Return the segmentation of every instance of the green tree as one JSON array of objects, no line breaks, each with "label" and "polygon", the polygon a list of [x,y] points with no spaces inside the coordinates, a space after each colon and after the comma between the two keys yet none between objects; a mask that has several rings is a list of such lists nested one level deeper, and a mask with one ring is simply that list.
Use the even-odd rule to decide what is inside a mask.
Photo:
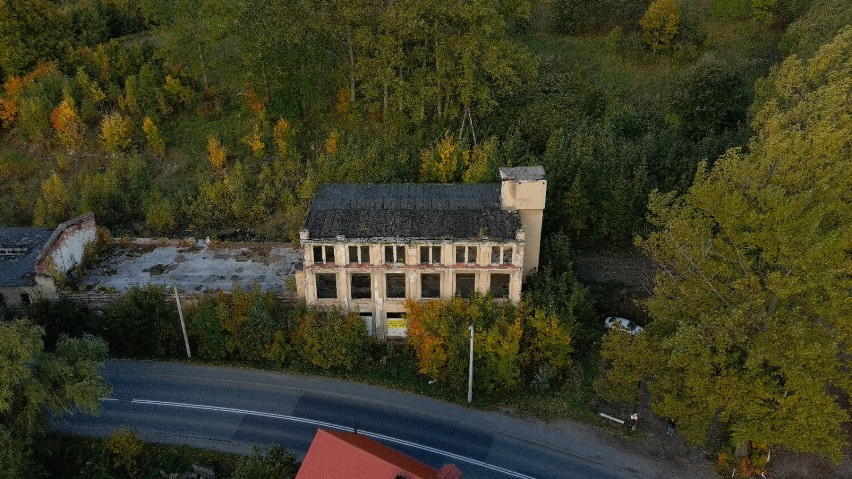
[{"label": "green tree", "polygon": [[733,444],[782,446],[795,451],[814,452],[839,461],[846,442],[843,425],[850,419],[842,399],[852,394],[849,365],[852,325],[848,320],[852,306],[852,195],[852,115],[845,100],[852,92],[848,74],[852,65],[852,28],[848,28],[807,62],[791,55],[761,83],[753,122],[754,134],[747,153],[734,148],[717,160],[711,172],[701,167],[690,190],[681,198],[655,192],[649,205],[651,221],[658,229],[640,244],[660,266],[648,308],[653,320],[644,334],[628,341],[611,332],[609,342],[623,342],[616,347],[604,346],[603,357],[612,361],[612,368],[601,386],[638,379],[630,368],[650,377],[651,406],[657,413],[674,419],[687,440],[701,442],[714,421],[726,427]]},{"label": "green tree", "polygon": [[59,59],[61,53],[69,41],[70,21],[60,5],[49,0],[34,0],[25,2],[13,0],[0,0],[0,73],[19,75],[28,72],[41,60]]},{"label": "green tree", "polygon": [[42,196],[37,199],[34,222],[35,226],[47,227],[51,227],[67,220],[70,214],[73,203],[70,192],[63,181],[55,171],[41,185]]},{"label": "green tree", "polygon": [[63,146],[72,152],[80,150],[83,144],[85,129],[77,111],[74,100],[67,91],[62,101],[51,112],[50,119],[56,131],[58,137]]},{"label": "green tree", "polygon": [[125,117],[119,113],[115,112],[103,117],[101,124],[101,139],[103,148],[107,153],[116,154],[127,150],[131,143],[132,124],[130,119]]},{"label": "green tree", "polygon": [[30,446],[46,426],[46,409],[56,416],[70,413],[76,409],[96,413],[99,409],[99,398],[109,396],[110,390],[99,374],[100,361],[107,357],[107,346],[102,340],[89,336],[78,339],[60,338],[53,353],[45,352],[42,340],[43,330],[26,319],[0,323],[0,452],[0,463],[4,477],[31,477],[28,467]]},{"label": "green tree", "polygon": [[209,298],[201,300],[189,317],[189,332],[196,341],[196,354],[203,358],[210,359],[224,359],[227,353],[226,346],[226,334],[221,321],[222,316],[219,310],[220,304],[216,299]]},{"label": "green tree", "polygon": [[165,143],[158,128],[151,117],[145,117],[143,121],[143,130],[146,136],[147,143],[150,150],[152,152],[156,155],[161,158],[165,156]]},{"label": "green tree", "polygon": [[822,45],[827,43],[846,27],[852,24],[852,3],[845,0],[811,0],[801,2],[802,9],[793,21],[787,28],[779,44],[781,51],[787,54],[795,53],[804,58],[812,56]]},{"label": "green tree", "polygon": [[145,226],[157,234],[166,235],[175,230],[176,222],[172,211],[173,207],[166,197],[159,190],[155,189],[151,194],[150,200],[145,211]]},{"label": "green tree", "polygon": [[655,0],[651,4],[639,23],[643,31],[643,37],[646,43],[654,54],[667,50],[678,31],[680,20],[680,8],[677,0]]},{"label": "green tree", "polygon": [[162,50],[170,61],[176,64],[185,64],[202,83],[206,91],[211,85],[211,75],[218,73],[222,65],[219,61],[224,61],[224,57],[213,53],[216,46],[229,34],[232,27],[235,13],[233,1],[205,0],[200,1],[186,0],[176,0],[169,2],[162,2],[161,7],[165,12],[166,21],[156,30],[165,40]]},{"label": "green tree", "polygon": [[746,121],[746,112],[753,98],[752,88],[742,75],[730,68],[722,65],[710,63],[699,65],[675,85],[671,109],[678,127],[682,131],[690,138],[698,139],[738,128]]}]

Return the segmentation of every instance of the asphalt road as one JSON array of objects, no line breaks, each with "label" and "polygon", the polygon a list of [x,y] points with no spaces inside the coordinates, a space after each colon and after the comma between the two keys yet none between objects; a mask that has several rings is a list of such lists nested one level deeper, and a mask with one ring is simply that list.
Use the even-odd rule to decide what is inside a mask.
[{"label": "asphalt road", "polygon": [[608,453],[580,438],[504,415],[472,410],[415,395],[342,381],[232,368],[219,368],[171,363],[127,361],[108,361],[102,371],[114,390],[112,396],[103,400],[99,417],[79,414],[57,420],[56,429],[76,434],[106,436],[114,429],[126,425],[138,430],[142,439],[244,453],[253,445],[279,444],[303,457],[318,427],[349,431],[357,425],[358,432],[372,437],[435,468],[447,463],[457,464],[465,479],[486,478],[641,478],[662,477],[652,463],[636,462],[628,456]]}]

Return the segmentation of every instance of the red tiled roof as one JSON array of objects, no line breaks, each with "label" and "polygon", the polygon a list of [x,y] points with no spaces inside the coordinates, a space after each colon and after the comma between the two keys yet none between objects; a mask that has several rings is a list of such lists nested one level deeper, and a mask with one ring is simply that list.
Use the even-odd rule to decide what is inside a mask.
[{"label": "red tiled roof", "polygon": [[409,479],[461,479],[461,472],[453,465],[446,465],[440,471],[431,468],[425,464],[365,436],[353,433],[318,429],[314,439],[296,477],[298,479],[394,479],[401,475]]}]

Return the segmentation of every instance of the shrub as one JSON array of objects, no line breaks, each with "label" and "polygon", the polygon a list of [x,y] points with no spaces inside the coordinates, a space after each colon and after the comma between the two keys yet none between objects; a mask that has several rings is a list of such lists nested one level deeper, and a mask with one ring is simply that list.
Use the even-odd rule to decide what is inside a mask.
[{"label": "shrub", "polygon": [[144,446],[137,433],[128,427],[124,426],[114,431],[106,441],[105,444],[106,449],[111,453],[113,468],[122,477],[130,479],[138,477],[142,470],[140,463],[142,459],[143,448]]},{"label": "shrub", "polygon": [[162,286],[150,285],[144,289],[134,287],[124,295],[120,301],[107,308],[105,315],[109,326],[105,331],[109,342],[112,355],[137,357],[169,357],[178,356],[184,352],[183,340],[176,306],[166,300],[165,292]]},{"label": "shrub", "polygon": [[226,334],[221,321],[221,310],[223,306],[215,299],[209,298],[201,301],[192,313],[188,315],[189,331],[195,341],[195,352],[199,357],[207,359],[224,359],[226,355]]},{"label": "shrub", "polygon": [[467,301],[457,297],[449,301],[407,302],[409,324],[408,339],[415,352],[419,372],[459,390],[467,385],[469,353],[469,325],[474,325],[474,363],[475,387],[480,391],[491,394],[503,394],[532,383],[543,370],[547,370],[547,381],[560,378],[571,364],[571,336],[569,327],[561,323],[557,316],[532,307],[528,302],[516,307],[510,303],[496,304],[491,296],[476,296]]},{"label": "shrub", "polygon": [[294,478],[298,470],[299,466],[294,454],[285,450],[281,447],[273,444],[264,452],[256,446],[253,446],[250,455],[242,459],[236,469],[233,476],[234,479],[277,478],[287,479],[288,478]]},{"label": "shrub", "polygon": [[346,314],[338,310],[322,311],[312,308],[305,310],[295,334],[293,340],[303,360],[312,365],[323,369],[340,368],[351,369],[368,359],[372,338],[368,336],[362,319],[355,313]]}]

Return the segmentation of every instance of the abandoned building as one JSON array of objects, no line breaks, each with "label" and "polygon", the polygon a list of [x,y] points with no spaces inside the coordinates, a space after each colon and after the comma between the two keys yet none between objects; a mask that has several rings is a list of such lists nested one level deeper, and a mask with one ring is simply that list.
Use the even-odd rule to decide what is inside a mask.
[{"label": "abandoned building", "polygon": [[543,167],[500,168],[501,184],[340,184],[323,186],[314,198],[304,229],[299,233],[304,268],[296,273],[297,295],[308,304],[357,311],[364,319],[368,332],[380,340],[403,337],[407,334],[404,303],[408,299],[449,299],[456,295],[466,297],[475,292],[492,294],[496,300],[519,302],[523,278],[538,266],[543,209],[545,205],[546,181]]},{"label": "abandoned building", "polygon": [[24,227],[0,228],[0,298],[9,306],[27,304],[36,299],[54,299],[58,295],[55,280],[56,274],[67,274],[73,267],[81,262],[86,245],[95,241],[97,237],[95,218],[92,212],[61,224],[56,229]]}]

